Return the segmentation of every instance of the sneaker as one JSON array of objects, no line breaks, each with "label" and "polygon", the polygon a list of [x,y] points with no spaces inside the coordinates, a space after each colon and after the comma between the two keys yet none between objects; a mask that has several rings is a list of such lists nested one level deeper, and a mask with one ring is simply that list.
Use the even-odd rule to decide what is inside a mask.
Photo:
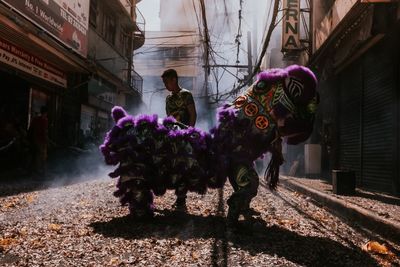
[{"label": "sneaker", "polygon": [[248,208],[244,210],[243,209],[242,213],[245,218],[250,217],[257,216],[255,217],[260,216],[261,213],[251,208]]}]

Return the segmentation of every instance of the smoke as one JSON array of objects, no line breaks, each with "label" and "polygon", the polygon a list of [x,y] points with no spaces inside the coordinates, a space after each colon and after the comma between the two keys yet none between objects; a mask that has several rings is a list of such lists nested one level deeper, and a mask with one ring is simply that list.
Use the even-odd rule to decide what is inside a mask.
[{"label": "smoke", "polygon": [[[146,32],[146,40],[145,45],[136,51],[134,59],[136,71],[144,78],[143,95],[144,106],[131,111],[131,113],[150,113],[165,117],[165,98],[168,92],[164,88],[160,76],[163,70],[171,67],[177,69],[181,86],[190,90],[194,96],[198,115],[196,126],[204,130],[209,129],[215,125],[216,108],[225,102],[230,101],[235,97],[227,95],[241,80],[245,80],[255,63],[262,39],[266,29],[266,23],[271,19],[268,10],[271,1],[252,0],[248,1],[220,1],[206,0],[205,4],[210,42],[209,75],[205,75],[206,69],[204,59],[204,31],[201,7],[198,1],[167,0],[156,2],[141,1],[138,5],[147,22],[151,25],[151,29],[158,28],[164,32]],[[160,27],[153,27],[159,19]],[[165,36],[175,36],[170,38]]]},{"label": "smoke", "polygon": [[159,31],[160,29],[160,20],[158,15],[160,11],[159,6],[160,8],[160,0],[148,0],[144,1],[142,1],[136,5],[144,16],[146,21],[146,30],[149,31]]},{"label": "smoke", "polygon": [[100,179],[108,179],[108,173],[111,172],[114,166],[108,166],[105,164],[101,154],[96,146],[93,143],[89,149],[80,149],[76,147],[69,147],[54,151],[53,151],[50,159],[47,165],[47,174],[48,178],[44,183],[49,187],[54,187]]},{"label": "smoke", "polygon": [[[191,90],[194,96],[198,115],[196,127],[207,130],[216,125],[216,108],[227,102],[231,102],[237,95],[229,93],[249,77],[259,59],[272,18],[274,1],[268,0],[227,1],[223,0],[204,0],[207,19],[209,40],[209,53],[208,70],[204,55],[205,49],[204,43],[205,39],[204,25],[201,17],[202,13],[200,1],[173,0],[151,1],[143,1],[138,5],[146,19],[147,23],[153,24],[156,17],[159,28],[164,32],[146,32],[146,42],[144,46],[135,52],[134,62],[138,72],[144,77],[143,101],[147,104],[137,112],[158,114],[160,118],[165,116],[165,98],[168,93],[164,88],[160,76],[163,70],[172,67],[177,69],[180,77],[191,77],[193,82],[188,84],[183,81],[182,87]],[[282,17],[284,13],[280,10],[278,18],[261,65],[261,69],[276,68],[282,68],[291,62],[285,60],[281,51],[282,41]],[[283,141],[285,162],[281,169],[282,173],[288,173],[292,170],[298,175],[303,174],[304,164],[304,145],[289,146]],[[187,38],[191,39],[192,46],[197,48],[190,54],[174,54],[187,44]],[[268,162],[268,155],[256,163],[258,171],[262,174]],[[301,23],[300,28],[301,39],[307,38],[305,28]],[[308,8],[306,1],[301,0],[301,8]],[[179,34],[191,36],[180,39]],[[161,37],[173,34],[174,38]],[[309,14],[303,14],[306,21]],[[145,9],[151,5],[153,8]],[[209,70],[209,75],[204,74]]]}]

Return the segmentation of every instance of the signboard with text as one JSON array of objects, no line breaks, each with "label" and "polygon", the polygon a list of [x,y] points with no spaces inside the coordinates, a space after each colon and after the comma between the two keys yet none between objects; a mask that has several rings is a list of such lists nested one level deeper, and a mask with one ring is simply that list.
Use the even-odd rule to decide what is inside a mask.
[{"label": "signboard with text", "polygon": [[44,60],[35,56],[24,50],[0,38],[0,62],[8,65],[25,72],[34,76],[45,80],[62,87],[67,87],[67,78],[65,73],[53,65],[48,63]]},{"label": "signboard with text", "polygon": [[90,0],[0,0],[14,9],[46,31],[82,56],[86,57],[87,53],[87,39],[89,20],[89,6]]},{"label": "signboard with text", "polygon": [[282,37],[282,51],[286,52],[294,50],[301,50],[300,35],[300,0],[283,0],[283,12]]}]

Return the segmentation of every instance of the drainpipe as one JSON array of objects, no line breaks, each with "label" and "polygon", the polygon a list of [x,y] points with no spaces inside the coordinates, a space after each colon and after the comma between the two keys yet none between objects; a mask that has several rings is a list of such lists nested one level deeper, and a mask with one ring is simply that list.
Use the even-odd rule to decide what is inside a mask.
[{"label": "drainpipe", "polygon": [[[133,86],[132,85],[132,78],[133,60],[133,43],[134,39],[133,32],[130,32],[129,37],[128,64],[128,69],[127,78],[129,87]],[[135,17],[134,14],[136,5],[134,5],[134,1],[136,0],[130,0],[130,16],[132,21],[134,20],[134,22],[136,25],[136,19],[135,21],[134,18]]]},{"label": "drainpipe", "polygon": [[314,17],[313,13],[314,7],[313,9],[314,0],[309,0],[310,9],[309,22],[309,60],[313,54],[314,48]]}]

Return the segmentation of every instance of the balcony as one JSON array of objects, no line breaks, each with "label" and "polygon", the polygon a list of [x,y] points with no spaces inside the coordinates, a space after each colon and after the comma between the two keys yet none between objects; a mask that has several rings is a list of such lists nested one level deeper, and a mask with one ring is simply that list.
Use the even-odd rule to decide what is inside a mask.
[{"label": "balcony", "polygon": [[136,71],[132,69],[131,74],[131,87],[141,95],[143,90],[143,79]]},{"label": "balcony", "polygon": [[143,46],[145,41],[145,21],[144,17],[138,8],[136,8],[136,21],[133,32],[133,50],[135,50]]}]

